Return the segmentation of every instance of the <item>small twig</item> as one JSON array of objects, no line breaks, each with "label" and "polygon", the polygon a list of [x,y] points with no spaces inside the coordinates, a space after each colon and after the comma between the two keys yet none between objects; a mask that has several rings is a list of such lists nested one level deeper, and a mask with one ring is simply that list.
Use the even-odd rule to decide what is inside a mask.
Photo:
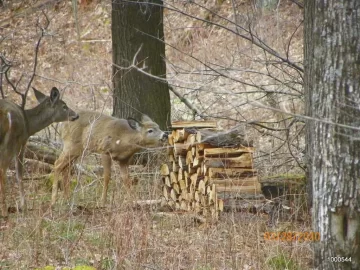
[{"label": "small twig", "polygon": [[34,63],[33,67],[33,71],[31,76],[24,94],[21,95],[22,99],[22,108],[24,108],[25,107],[26,99],[28,92],[35,77],[38,63],[38,55],[41,42],[43,37],[45,36],[46,30],[48,27],[50,23],[50,21],[44,11],[42,11],[43,14],[46,20],[46,22],[45,27],[40,27],[38,21],[38,26],[41,30],[41,34],[37,42],[35,49]]},{"label": "small twig", "polygon": [[5,66],[1,53],[0,56],[0,92],[3,100],[5,97],[3,90],[3,67],[6,67],[6,64]]}]

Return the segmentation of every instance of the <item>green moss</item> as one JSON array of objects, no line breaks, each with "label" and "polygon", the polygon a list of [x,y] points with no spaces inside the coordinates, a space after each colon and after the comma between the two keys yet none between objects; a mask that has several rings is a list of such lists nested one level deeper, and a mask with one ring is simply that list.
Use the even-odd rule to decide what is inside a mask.
[{"label": "green moss", "polygon": [[44,188],[48,191],[52,191],[52,187],[54,180],[54,174],[49,174],[45,179],[43,183]]}]

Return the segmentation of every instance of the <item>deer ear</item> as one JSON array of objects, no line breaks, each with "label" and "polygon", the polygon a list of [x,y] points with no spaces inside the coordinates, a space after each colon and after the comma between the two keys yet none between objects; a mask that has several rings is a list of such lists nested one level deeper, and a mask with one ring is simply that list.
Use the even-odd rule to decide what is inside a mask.
[{"label": "deer ear", "polygon": [[141,127],[140,123],[136,120],[132,118],[128,118],[127,120],[130,127],[135,130],[140,130],[141,128]]},{"label": "deer ear", "polygon": [[35,94],[35,96],[37,100],[39,103],[43,102],[46,98],[47,96],[45,95],[41,92],[36,89],[37,88],[32,87]]},{"label": "deer ear", "polygon": [[142,123],[149,122],[153,122],[151,118],[148,116],[144,114],[142,116],[142,120],[141,121]]},{"label": "deer ear", "polygon": [[52,104],[55,104],[60,98],[60,94],[59,90],[55,87],[53,87],[50,94],[50,100]]}]

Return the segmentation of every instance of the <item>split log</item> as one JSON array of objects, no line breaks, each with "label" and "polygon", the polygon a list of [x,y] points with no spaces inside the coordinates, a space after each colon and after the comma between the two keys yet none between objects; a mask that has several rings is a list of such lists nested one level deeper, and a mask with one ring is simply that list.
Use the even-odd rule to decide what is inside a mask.
[{"label": "split log", "polygon": [[206,157],[210,158],[211,157],[224,158],[237,157],[244,153],[252,153],[254,152],[254,148],[252,147],[240,147],[238,148],[208,148],[204,149],[204,155],[205,159]]},{"label": "split log", "polygon": [[261,186],[259,185],[257,186],[229,186],[231,187],[225,186],[218,186],[217,185],[216,190],[219,194],[221,192],[238,193],[240,194],[245,193],[256,194],[256,193],[260,194],[261,192]]},{"label": "split log", "polygon": [[52,172],[53,168],[53,167],[51,164],[37,160],[33,159],[25,159],[24,162],[24,167],[25,167],[27,172],[31,172],[31,174],[47,173],[48,174]]},{"label": "split log", "polygon": [[182,180],[178,181],[179,185],[181,190],[186,190],[186,185],[185,180],[181,179]]},{"label": "split log", "polygon": [[193,160],[193,166],[196,167],[194,166],[198,166],[203,165],[201,164],[204,159],[204,157],[196,156],[195,157]]},{"label": "split log", "polygon": [[184,179],[184,173],[182,168],[180,167],[178,171],[178,179],[177,180],[179,181]]},{"label": "split log", "polygon": [[169,176],[164,176],[162,177],[164,185],[168,186],[166,187],[171,187],[171,181]]},{"label": "split log", "polygon": [[174,135],[172,134],[171,133],[168,137],[168,141],[169,145],[172,145],[170,146],[174,145]]},{"label": "split log", "polygon": [[171,173],[170,171],[170,182],[173,183],[177,183],[178,181],[177,177],[178,179],[177,173],[172,171]]},{"label": "split log", "polygon": [[199,182],[198,189],[201,194],[205,195],[206,193],[206,188],[204,180],[200,180]]},{"label": "split log", "polygon": [[189,164],[193,163],[194,159],[193,158],[192,151],[190,150],[188,151],[187,151],[185,163],[187,165],[191,165]]},{"label": "split log", "polygon": [[170,188],[167,186],[163,186],[163,194],[164,198],[168,201],[170,197]]},{"label": "split log", "polygon": [[180,188],[178,184],[176,183],[175,182],[172,186],[172,187],[176,192],[176,194],[180,194]]},{"label": "split log", "polygon": [[204,158],[204,162],[205,170],[206,172],[206,169],[211,167],[216,168],[250,168],[253,166],[252,155],[248,154],[241,155],[243,156],[232,158]]},{"label": "split log", "polygon": [[178,159],[178,164],[180,168],[184,170],[188,168],[187,167],[186,158],[182,156],[179,156]]},{"label": "split log", "polygon": [[174,131],[174,142],[181,142],[186,140],[189,135],[189,134],[186,130],[186,129],[182,128],[184,129],[178,129]]},{"label": "split log", "polygon": [[189,146],[187,144],[181,143],[175,143],[174,146],[174,155],[175,157],[182,156],[186,156]]},{"label": "split log", "polygon": [[180,168],[178,163],[174,161],[172,164],[172,171],[174,172],[178,172]]},{"label": "split log", "polygon": [[223,178],[225,179],[230,178],[237,178],[249,176],[253,176],[256,172],[256,170],[255,169],[247,168],[209,168],[207,172],[210,179]]},{"label": "split log", "polygon": [[171,189],[170,192],[170,198],[175,202],[176,202],[179,195],[175,189]]},{"label": "split log", "polygon": [[196,136],[195,134],[192,134],[188,135],[188,136],[186,140],[186,144],[190,146],[193,146],[195,144]]},{"label": "split log", "polygon": [[221,199],[219,199],[218,202],[218,207],[219,211],[223,212],[224,210],[224,201]]},{"label": "split log", "polygon": [[188,210],[188,203],[184,200],[183,199],[180,203],[180,209],[186,211]]},{"label": "split log", "polygon": [[255,176],[250,178],[236,179],[229,179],[215,178],[209,179],[210,184],[215,184],[218,186],[254,186],[258,185],[258,178],[259,177]]},{"label": "split log", "polygon": [[160,168],[160,174],[164,176],[169,175],[170,173],[170,172],[169,168],[167,164],[162,164]]},{"label": "split log", "polygon": [[216,202],[217,193],[216,187],[213,183],[211,188],[210,185],[207,190],[209,204],[213,202],[217,203]]}]

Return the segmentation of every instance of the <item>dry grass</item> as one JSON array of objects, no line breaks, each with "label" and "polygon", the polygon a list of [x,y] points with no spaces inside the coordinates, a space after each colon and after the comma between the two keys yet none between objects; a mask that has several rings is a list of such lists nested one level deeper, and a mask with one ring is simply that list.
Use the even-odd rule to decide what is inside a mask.
[{"label": "dry grass", "polygon": [[[125,192],[118,182],[119,178],[115,168],[108,196],[109,201],[106,208],[97,207],[100,197],[101,181],[82,175],[74,177],[72,187],[76,189],[70,202],[59,201],[52,212],[49,208],[50,195],[49,184],[35,180],[26,182],[30,207],[28,213],[12,213],[8,220],[0,219],[0,269],[43,269],[47,265],[55,266],[59,269],[81,265],[93,266],[97,269],[192,269],[196,270],[219,269],[288,269],[309,269],[312,255],[309,242],[285,242],[264,240],[264,232],[269,231],[310,231],[309,227],[302,222],[280,221],[276,227],[268,227],[268,215],[263,213],[237,212],[222,213],[219,220],[207,223],[199,223],[191,216],[185,213],[173,213],[166,215],[159,214],[159,208],[134,208],[132,202],[136,200],[160,198],[159,179],[158,171],[155,165],[153,170],[146,166],[141,172],[138,166],[131,176],[139,178],[139,185],[130,192]],[[17,194],[12,194],[13,199]],[[10,202],[12,206],[16,203]]]}]

